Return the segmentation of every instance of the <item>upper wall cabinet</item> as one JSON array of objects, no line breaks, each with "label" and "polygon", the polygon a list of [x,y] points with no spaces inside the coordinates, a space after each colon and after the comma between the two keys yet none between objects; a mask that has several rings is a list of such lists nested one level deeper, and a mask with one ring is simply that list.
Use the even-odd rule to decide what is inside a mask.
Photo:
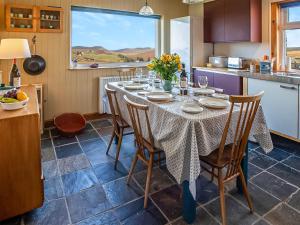
[{"label": "upper wall cabinet", "polygon": [[261,42],[262,30],[261,32],[262,26],[261,22],[262,10],[262,5],[261,0],[215,0],[215,1],[204,3],[204,41],[207,42],[221,43],[222,42]]}]

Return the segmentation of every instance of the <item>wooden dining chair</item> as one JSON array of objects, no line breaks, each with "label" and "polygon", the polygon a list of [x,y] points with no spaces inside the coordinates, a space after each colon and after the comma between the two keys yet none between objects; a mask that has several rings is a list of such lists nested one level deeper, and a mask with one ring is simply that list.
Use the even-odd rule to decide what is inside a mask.
[{"label": "wooden dining chair", "polygon": [[113,140],[116,136],[118,141],[116,156],[115,163],[115,170],[117,167],[117,165],[119,157],[122,141],[124,135],[126,135],[124,132],[125,129],[130,127],[127,122],[123,119],[120,109],[120,108],[116,94],[116,91],[111,89],[106,85],[105,84],[105,88],[108,98],[110,107],[112,115],[113,127],[114,128],[111,137],[109,144],[107,148],[106,154],[108,154]]},{"label": "wooden dining chair", "polygon": [[[160,164],[161,159],[160,154],[162,151],[154,146],[154,140],[151,129],[150,124],[148,112],[150,108],[146,105],[143,105],[135,103],[128,99],[127,96],[124,96],[127,106],[135,136],[137,145],[137,150],[131,166],[127,182],[129,184],[136,165],[138,160],[140,160],[147,165],[147,173],[145,193],[144,202],[144,208],[147,208],[148,197],[150,190],[151,180],[153,165],[157,160]],[[149,135],[143,133],[142,127],[144,127]],[[156,153],[158,156],[158,160],[154,159]],[[149,156],[149,160],[147,157],[146,150]],[[144,120],[142,120],[142,116],[144,116]],[[147,138],[144,137],[147,136]]]},{"label": "wooden dining chair", "polygon": [[[219,148],[207,156],[200,156],[200,160],[203,161],[213,169],[211,170],[204,167],[202,168],[211,174],[212,178],[217,177],[219,189],[221,210],[222,224],[226,225],[226,218],[225,195],[224,185],[235,178],[239,177],[241,181],[243,192],[245,196],[251,212],[253,212],[253,205],[247,189],[245,178],[241,166],[241,162],[244,156],[250,131],[262,98],[264,92],[261,92],[254,96],[230,96],[231,107],[229,114],[221,140]],[[233,111],[235,104],[240,104],[240,108],[239,112],[236,112],[237,120],[236,126],[234,127],[233,134],[233,143],[228,145],[225,144],[227,139],[228,133],[232,123]],[[217,175],[214,171],[217,170]]]}]

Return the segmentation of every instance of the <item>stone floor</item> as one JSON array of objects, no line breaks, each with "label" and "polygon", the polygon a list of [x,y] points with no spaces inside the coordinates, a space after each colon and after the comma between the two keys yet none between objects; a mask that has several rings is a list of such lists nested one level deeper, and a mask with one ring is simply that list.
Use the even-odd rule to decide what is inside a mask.
[{"label": "stone floor", "polygon": [[[24,215],[0,223],[2,225],[17,225],[21,224],[32,225],[63,225],[67,224],[88,225],[113,225],[117,224],[138,225],[154,225],[167,224],[178,225],[185,224],[181,217],[182,204],[180,187],[168,173],[165,167],[154,169],[153,180],[148,210],[143,209],[143,197],[146,174],[145,168],[142,164],[138,164],[138,168],[130,185],[126,185],[126,180],[132,157],[135,151],[133,135],[127,135],[123,143],[117,172],[113,169],[116,144],[112,146],[109,157],[105,153],[112,129],[110,120],[99,120],[89,123],[85,131],[74,138],[62,138],[55,129],[45,131],[42,137],[42,163],[45,180],[45,201],[42,207]],[[250,144],[249,167],[249,190],[254,203],[255,212],[250,214],[244,198],[234,190],[226,194],[226,201],[228,221],[228,225],[265,225],[269,224],[278,225],[296,225],[300,222],[300,145],[275,136],[274,143],[276,147],[268,156],[255,144]],[[200,176],[197,182],[198,193],[197,198],[198,203],[196,224],[211,225],[220,224],[220,216],[218,190],[216,185],[208,181],[204,176]]]}]

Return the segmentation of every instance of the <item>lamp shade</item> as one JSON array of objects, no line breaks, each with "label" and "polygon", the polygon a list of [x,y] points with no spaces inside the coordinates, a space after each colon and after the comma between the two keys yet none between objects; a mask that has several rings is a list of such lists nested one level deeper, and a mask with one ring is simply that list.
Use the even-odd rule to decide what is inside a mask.
[{"label": "lamp shade", "polygon": [[31,55],[27,39],[3,39],[1,40],[0,49],[0,59],[12,59],[23,58],[27,58],[31,57]]}]

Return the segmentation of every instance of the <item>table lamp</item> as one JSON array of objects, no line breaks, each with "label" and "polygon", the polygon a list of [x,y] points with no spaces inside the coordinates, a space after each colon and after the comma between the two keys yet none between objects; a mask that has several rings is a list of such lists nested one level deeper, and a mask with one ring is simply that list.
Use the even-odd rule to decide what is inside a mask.
[{"label": "table lamp", "polygon": [[1,40],[0,49],[0,59],[13,59],[13,63],[9,78],[9,85],[12,86],[19,88],[21,84],[20,72],[16,64],[16,59],[22,58],[26,58],[31,57],[31,55],[27,39],[3,39]]}]

